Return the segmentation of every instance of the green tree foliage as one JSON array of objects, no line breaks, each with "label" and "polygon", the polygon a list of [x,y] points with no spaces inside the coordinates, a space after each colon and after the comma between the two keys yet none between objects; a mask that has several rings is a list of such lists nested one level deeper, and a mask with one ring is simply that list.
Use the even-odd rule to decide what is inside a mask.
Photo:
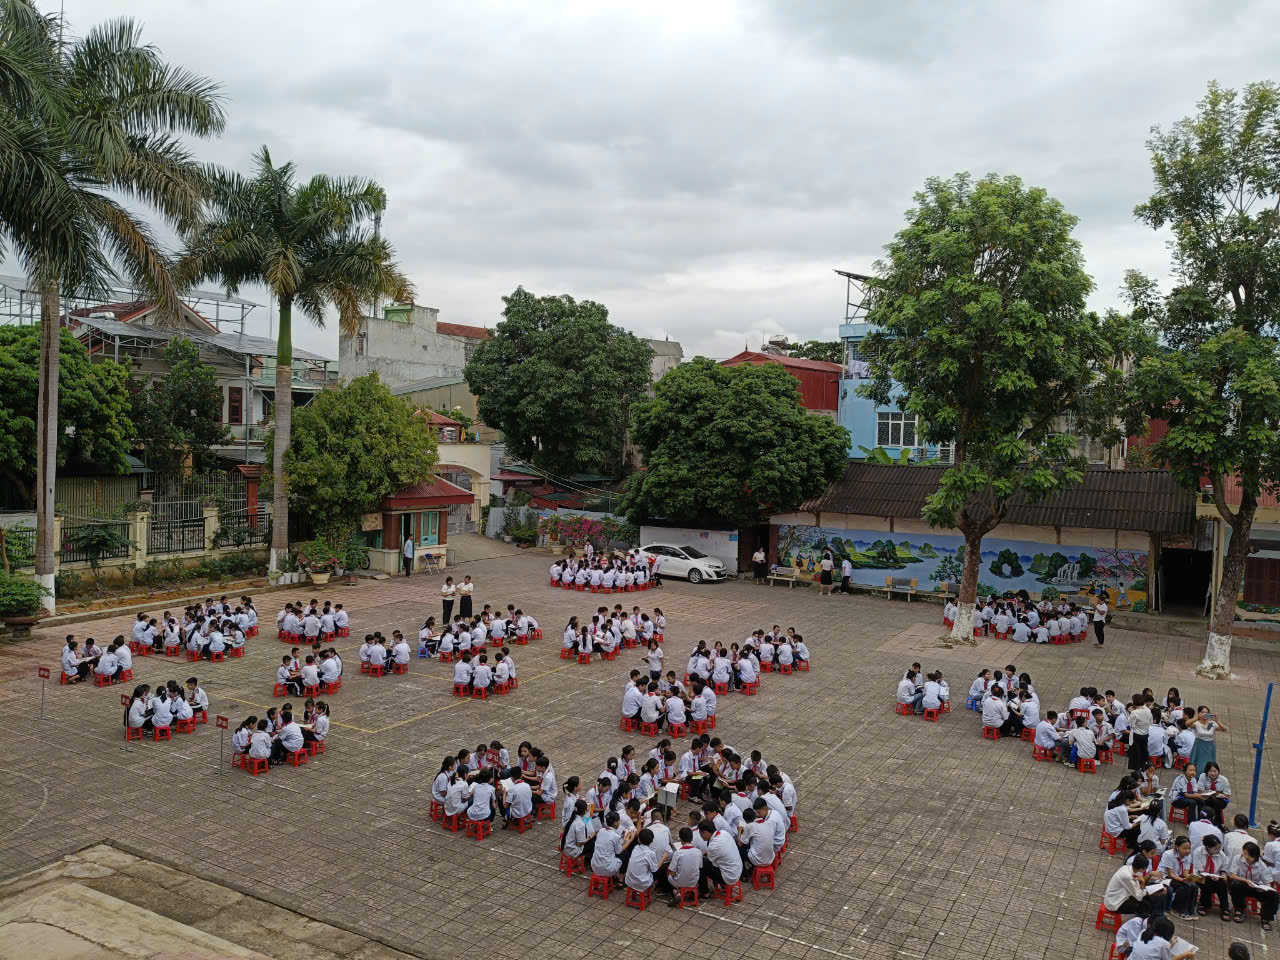
[{"label": "green tree foliage", "polygon": [[201,360],[199,345],[189,339],[178,338],[171,341],[164,350],[164,359],[169,369],[161,379],[154,381],[143,379],[133,381],[132,415],[144,461],[154,470],[177,471],[191,457],[198,470],[209,467],[211,446],[230,440],[230,433],[222,424],[222,389],[217,383],[215,367]]},{"label": "green tree foliage", "polygon": [[589,300],[576,301],[568,295],[538,297],[520,287],[503,299],[505,307],[492,339],[479,344],[463,373],[476,400],[479,420],[503,433],[510,453],[560,477],[579,472],[621,473],[623,451],[632,405],[645,395],[650,382],[652,347],[631,333],[609,323],[606,306]]},{"label": "green tree foliage", "polygon": [[722,366],[700,356],[669,371],[655,386],[654,394],[636,404],[633,438],[642,451],[647,468],[631,476],[622,505],[635,524],[654,517],[692,525],[727,524],[742,527],[758,523],[763,514],[787,512],[825,489],[847,467],[848,432],[825,416],[810,414],[802,407],[796,380],[779,364]]},{"label": "green tree foliage", "polygon": [[844,345],[839,341],[829,341],[809,340],[802,344],[791,347],[788,351],[789,356],[799,358],[837,363],[843,363],[844,353]]},{"label": "green tree foliage", "polygon": [[332,543],[341,545],[360,516],[374,510],[385,496],[427,480],[438,461],[436,439],[427,419],[404,400],[393,396],[375,373],[354,380],[339,389],[320,392],[308,405],[298,410],[285,463],[290,507],[304,512]]},{"label": "green tree foliage", "polygon": [[[1230,677],[1231,633],[1259,496],[1280,490],[1280,356],[1277,352],[1280,284],[1280,88],[1271,82],[1251,84],[1239,92],[1210,84],[1195,113],[1166,130],[1155,128],[1149,142],[1155,192],[1134,211],[1141,221],[1172,234],[1174,288],[1166,297],[1145,277],[1131,273],[1127,287],[1136,312],[1159,332],[1168,348],[1139,363],[1133,378],[1134,400],[1140,412],[1169,421],[1168,434],[1151,449],[1187,487],[1197,488],[1205,477],[1212,484],[1216,509],[1231,533],[1200,675],[1218,678]],[[1240,504],[1227,504],[1226,485],[1239,481]]]},{"label": "green tree foliage", "polygon": [[998,525],[1016,498],[1039,499],[1081,481],[1085,462],[1075,454],[1073,438],[1058,431],[1059,419],[1070,413],[1090,436],[1119,439],[1119,430],[1106,420],[1104,394],[1118,390],[1123,379],[1110,363],[1130,345],[1126,318],[1111,314],[1105,321],[1084,308],[1092,283],[1072,231],[1078,221],[1042,189],[1026,187],[1019,178],[990,175],[976,182],[964,173],[948,179],[930,178],[876,270],[869,321],[877,330],[868,339],[872,378],[861,390],[881,404],[895,402],[921,419],[923,437],[931,443],[954,442],[955,461],[926,505],[924,516],[934,526],[959,528],[965,537],[966,553],[959,597],[962,608],[952,635],[966,638],[971,634],[967,607],[976,597],[983,536]]},{"label": "green tree foliage", "polygon": [[[130,449],[135,427],[131,420],[127,368],[110,360],[92,364],[84,346],[65,328],[60,334],[58,416],[60,427],[57,460],[59,467],[71,463],[93,463],[109,471],[123,474],[128,468],[125,457]],[[39,329],[31,326],[0,326],[0,472],[19,492],[19,499],[28,503],[34,499],[33,483],[36,477],[36,440],[41,338]]]}]

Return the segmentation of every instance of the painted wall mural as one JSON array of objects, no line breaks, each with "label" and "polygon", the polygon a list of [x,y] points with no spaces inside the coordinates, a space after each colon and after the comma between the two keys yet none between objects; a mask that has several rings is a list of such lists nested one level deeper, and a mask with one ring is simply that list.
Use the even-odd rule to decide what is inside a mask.
[{"label": "painted wall mural", "polygon": [[[1145,551],[1017,541],[990,536],[984,539],[979,578],[979,595],[1025,590],[1033,597],[1082,597],[1106,589],[1113,609],[1146,612],[1149,554]],[[779,525],[778,564],[810,573],[815,570],[825,549],[830,548],[836,557],[837,577],[842,559],[848,558],[853,568],[852,582],[880,586],[886,576],[916,577],[921,589],[929,589],[941,582],[959,583],[963,567],[964,545],[963,537],[928,534],[911,535],[793,525]]]}]

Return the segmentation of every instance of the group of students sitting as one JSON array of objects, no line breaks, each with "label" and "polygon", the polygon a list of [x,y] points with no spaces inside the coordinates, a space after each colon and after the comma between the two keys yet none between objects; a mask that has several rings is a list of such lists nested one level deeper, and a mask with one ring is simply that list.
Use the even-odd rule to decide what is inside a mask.
[{"label": "group of students sitting", "polygon": [[330,725],[330,710],[326,701],[309,697],[305,700],[301,721],[296,720],[291,703],[287,702],[278,710],[272,706],[261,719],[253,714],[239,724],[232,736],[233,765],[241,765],[245,759],[264,760],[272,766],[284,763],[289,756],[307,748],[311,754],[323,751]]},{"label": "group of students sitting", "polygon": [[418,633],[418,657],[425,658],[438,656],[446,663],[467,654],[479,654],[488,646],[501,646],[508,641],[523,645],[541,636],[538,621],[512,604],[508,604],[505,612],[492,610],[490,604],[486,604],[480,613],[471,617],[456,616],[442,627],[438,627],[434,616],[427,617]]},{"label": "group of students sitting", "polygon": [[[343,661],[335,648],[317,649],[302,656],[299,647],[293,647],[290,654],[282,656],[281,665],[277,668],[274,692],[277,696],[290,694],[300,696],[306,691],[324,689],[326,693],[334,694],[341,685]],[[386,648],[380,646],[385,660]],[[362,647],[362,662],[364,659],[364,647]]]},{"label": "group of students sitting", "polygon": [[896,701],[903,706],[910,705],[914,714],[923,714],[925,710],[940,711],[950,702],[949,687],[940,670],[924,674],[919,662],[915,662],[905,672],[898,685]]},{"label": "group of students sitting", "polygon": [[[147,733],[170,729],[174,725],[182,726],[190,732],[197,713],[201,722],[207,722],[209,699],[204,689],[199,686],[198,677],[192,676],[185,681],[185,687],[173,679],[156,687],[153,694],[150,685],[142,684],[135,687],[124,712],[124,725],[131,731]],[[131,739],[126,731],[126,737]]]},{"label": "group of students sitting", "polygon": [[562,658],[579,657],[588,661],[593,653],[607,659],[612,658],[620,647],[632,648],[642,644],[648,647],[662,643],[667,624],[662,608],[655,607],[652,616],[641,611],[639,606],[633,606],[631,614],[625,613],[622,604],[618,602],[611,612],[607,606],[599,606],[589,623],[582,623],[578,616],[571,617],[562,634]]},{"label": "group of students sitting", "polygon": [[[697,889],[702,897],[711,897],[715,887],[728,887],[750,877],[753,869],[775,865],[794,821],[797,793],[789,777],[764,760],[759,750],[751,751],[749,761],[715,737],[696,734],[678,760],[671,741],[663,738],[642,761],[630,744],[619,755],[608,758],[594,785],[583,794],[578,776],[565,781],[561,818],[563,856],[581,859],[595,877],[611,878],[612,884],[642,893],[655,888],[668,896],[670,905],[677,906],[680,889]],[[670,825],[673,798],[682,795],[695,803],[686,824],[674,830]]]},{"label": "group of students sitting", "polygon": [[555,771],[548,757],[528,741],[519,743],[515,765],[510,762],[509,751],[496,739],[489,744],[480,743],[474,752],[464,749],[444,758],[431,787],[432,819],[444,820],[446,827],[456,827],[462,818],[472,822],[493,821],[501,815],[504,830],[521,821],[532,823],[536,802],[554,807],[559,793]]},{"label": "group of students sitting", "polygon": [[312,598],[308,604],[287,602],[276,615],[277,635],[281,641],[312,646],[331,642],[336,638],[350,636],[349,617],[342,604],[324,601],[322,607],[316,598]]},{"label": "group of students sitting", "polygon": [[[1048,599],[1033,603],[1018,597],[999,599],[991,596],[975,605],[974,614],[974,636],[994,635],[997,639],[1010,639],[1018,643],[1082,642],[1086,637],[1092,612],[1078,605],[1061,600],[1056,603]],[[949,628],[953,625],[958,609],[954,597],[948,597],[944,605],[943,622]]]},{"label": "group of students sitting", "polygon": [[60,656],[61,684],[73,684],[87,680],[91,675],[99,678],[94,684],[98,686],[130,681],[133,677],[132,666],[132,652],[123,635],[119,635],[103,650],[92,637],[86,638],[83,650],[79,649],[79,643],[73,634],[68,634]]},{"label": "group of students sitting", "polygon": [[549,581],[551,586],[595,592],[603,592],[643,590],[653,587],[661,587],[661,557],[656,557],[649,561],[642,560],[633,549],[623,558],[600,558],[597,563],[589,554],[581,562],[575,557],[571,556],[563,562],[557,560],[549,568]]},{"label": "group of students sitting", "polygon": [[1129,853],[1124,865],[1110,878],[1102,906],[1115,913],[1157,917],[1170,908],[1182,920],[1192,921],[1207,915],[1217,897],[1222,921],[1245,922],[1249,900],[1256,900],[1262,928],[1271,931],[1280,897],[1274,886],[1275,871],[1280,865],[1280,824],[1273,820],[1267,827],[1268,840],[1264,845],[1249,832],[1249,817],[1238,813],[1234,818],[1235,829],[1227,833],[1206,817],[1189,821],[1185,834],[1172,836],[1162,816],[1163,800],[1161,794],[1146,795],[1142,784],[1127,775],[1110,796],[1103,824],[1103,838],[1122,839]]}]

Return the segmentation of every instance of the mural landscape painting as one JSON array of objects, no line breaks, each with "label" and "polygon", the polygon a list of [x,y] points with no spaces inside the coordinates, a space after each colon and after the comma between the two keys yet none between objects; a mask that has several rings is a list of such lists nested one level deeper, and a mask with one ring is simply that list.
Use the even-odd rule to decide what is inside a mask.
[{"label": "mural landscape painting", "polygon": [[[989,536],[984,540],[980,573],[980,594],[1026,591],[1033,597],[1084,596],[1105,589],[1115,610],[1146,611],[1148,558],[1147,551],[1016,541]],[[813,573],[826,548],[834,553],[837,569],[846,557],[853,568],[852,582],[880,586],[886,576],[915,577],[923,590],[942,582],[959,583],[965,551],[962,536],[888,534],[884,532],[784,525],[779,528],[777,563]]]}]

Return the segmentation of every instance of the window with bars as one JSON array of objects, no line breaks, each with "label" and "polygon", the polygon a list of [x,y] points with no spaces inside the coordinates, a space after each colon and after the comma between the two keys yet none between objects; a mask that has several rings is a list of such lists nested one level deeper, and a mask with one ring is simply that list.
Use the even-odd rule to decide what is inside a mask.
[{"label": "window with bars", "polygon": [[227,387],[227,423],[233,425],[241,425],[243,421],[243,387]]},{"label": "window with bars", "polygon": [[877,445],[884,447],[914,447],[917,443],[918,416],[899,411],[878,411],[877,416]]}]

